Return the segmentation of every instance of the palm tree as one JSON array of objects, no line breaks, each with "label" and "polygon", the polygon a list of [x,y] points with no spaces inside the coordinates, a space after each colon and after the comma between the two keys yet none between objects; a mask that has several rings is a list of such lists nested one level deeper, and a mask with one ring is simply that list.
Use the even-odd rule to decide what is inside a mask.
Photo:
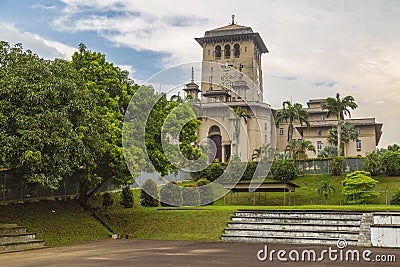
[{"label": "palm tree", "polygon": [[316,151],[315,147],[310,140],[307,140],[303,139],[299,144],[298,142],[297,154],[299,159],[303,159],[307,158],[307,151],[311,151],[314,152],[315,155]]},{"label": "palm tree", "polygon": [[254,151],[252,155],[252,161],[257,161],[258,158],[258,161],[267,161],[272,160],[274,159],[274,155],[276,151],[271,145],[270,143],[264,143],[260,148],[254,149]]},{"label": "palm tree", "polygon": [[327,117],[331,117],[329,116],[336,113],[338,123],[337,124],[337,139],[338,141],[337,146],[338,154],[340,154],[340,148],[342,143],[341,140],[341,123],[344,118],[345,114],[351,117],[350,111],[349,109],[355,110],[358,106],[355,102],[354,98],[351,96],[347,96],[343,98],[340,98],[340,94],[338,93],[337,92],[336,97],[337,98],[329,97],[324,100],[323,109],[327,109]]},{"label": "palm tree", "polygon": [[238,106],[235,110],[236,118],[235,125],[236,143],[236,155],[238,155],[238,149],[240,133],[240,119],[243,119],[246,125],[250,117],[248,114],[246,109],[239,107]]},{"label": "palm tree", "polygon": [[[340,125],[341,131],[341,154],[345,155],[344,144],[347,144],[350,140],[355,141],[357,140],[358,136],[357,132],[355,128],[351,123],[347,122],[341,122],[341,127]],[[329,130],[328,131],[328,142],[332,144],[337,146],[338,142],[338,136],[337,125],[335,125]]]},{"label": "palm tree", "polygon": [[317,157],[321,158],[334,157],[338,156],[338,154],[337,147],[333,146],[326,146],[321,150],[320,150]]},{"label": "palm tree", "polygon": [[325,204],[328,204],[328,199],[330,194],[331,196],[331,193],[335,192],[335,188],[333,186],[332,187],[328,181],[323,181],[321,184],[320,189],[319,187],[318,192],[319,194],[324,196],[325,200]]},{"label": "palm tree", "polygon": [[296,161],[297,157],[297,152],[299,147],[299,143],[295,140],[290,140],[287,145],[284,151],[289,153],[289,158],[295,159]]},{"label": "palm tree", "polygon": [[303,108],[301,104],[297,103],[293,105],[291,101],[287,100],[287,101],[283,102],[283,108],[275,113],[275,121],[276,127],[279,127],[280,123],[284,122],[289,123],[288,132],[288,137],[287,141],[291,141],[292,140],[293,130],[293,123],[296,119],[300,124],[302,127],[303,123],[309,128],[310,128],[309,119],[309,113]]}]

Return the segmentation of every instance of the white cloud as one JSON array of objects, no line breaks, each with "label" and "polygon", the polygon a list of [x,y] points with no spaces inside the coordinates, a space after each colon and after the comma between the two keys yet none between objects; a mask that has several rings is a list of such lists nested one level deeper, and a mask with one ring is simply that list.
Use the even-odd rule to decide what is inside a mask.
[{"label": "white cloud", "polygon": [[[185,62],[201,60],[201,48],[193,38],[202,36],[206,30],[226,25],[230,22],[230,14],[236,14],[238,24],[250,26],[262,36],[271,53],[263,56],[264,90],[268,100],[274,107],[280,106],[283,100],[290,99],[304,103],[311,98],[322,98],[339,92],[343,95],[353,95],[359,103],[359,109],[354,112],[354,117],[375,117],[385,125],[381,146],[400,141],[397,136],[398,129],[396,123],[400,114],[400,44],[398,16],[400,12],[400,2],[395,0],[329,0],[265,1],[261,0],[249,1],[218,1],[208,0],[198,1],[176,0],[165,1],[161,0],[142,1],[120,0],[61,0],[65,5],[53,22],[54,28],[63,31],[76,32],[93,31],[117,47],[129,47],[140,51],[147,50],[157,52],[163,55],[154,65],[169,66]],[[52,43],[30,33],[21,33],[14,28],[8,28],[0,25],[0,35],[8,36],[7,31],[12,31],[12,36],[17,35],[26,47],[33,45],[31,49],[46,57],[60,55],[67,56],[72,50],[57,43]],[[273,77],[294,77],[297,79],[278,79]],[[46,45],[44,50],[40,44]]]},{"label": "white cloud", "polygon": [[40,35],[28,32],[22,32],[11,24],[4,23],[0,23],[0,40],[6,41],[11,45],[18,43],[22,43],[25,49],[29,49],[33,51],[42,57],[50,59],[58,58],[71,59],[72,54],[74,53],[76,49],[53,40],[49,40],[42,37]]}]

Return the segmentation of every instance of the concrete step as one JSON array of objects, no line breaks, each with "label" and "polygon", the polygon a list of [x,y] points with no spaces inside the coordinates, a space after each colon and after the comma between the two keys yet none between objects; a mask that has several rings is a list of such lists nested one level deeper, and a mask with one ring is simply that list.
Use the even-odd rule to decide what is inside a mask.
[{"label": "concrete step", "polygon": [[[224,241],[233,242],[242,242],[255,243],[278,244],[300,244],[319,245],[332,246],[336,247],[338,240],[337,238],[312,238],[300,237],[296,238],[292,237],[293,238],[283,237],[266,237],[244,236],[236,236],[222,235],[221,239]],[[347,241],[348,246],[357,246],[357,240],[353,239]]]},{"label": "concrete step", "polygon": [[280,238],[278,237],[297,238],[318,238],[323,239],[325,238],[344,239],[348,240],[353,239],[358,240],[359,231],[354,232],[348,231],[318,231],[296,230],[262,230],[254,229],[226,228],[224,234],[230,236],[236,236],[259,237],[275,237]]},{"label": "concrete step", "polygon": [[314,219],[318,218],[325,219],[323,218],[334,220],[361,220],[362,214],[356,213],[329,212],[298,212],[294,211],[289,213],[290,212],[276,212],[254,211],[239,211],[235,213],[235,217],[246,217],[269,218],[298,218],[307,219],[305,218]]},{"label": "concrete step", "polygon": [[45,242],[41,240],[26,240],[28,241],[12,242],[11,242],[0,244],[0,253],[13,252],[23,251],[28,250],[43,248],[45,247]]},{"label": "concrete step", "polygon": [[5,234],[21,234],[26,233],[26,227],[20,226],[15,225],[17,224],[0,224],[0,235]]},{"label": "concrete step", "polygon": [[35,234],[31,233],[18,233],[16,234],[0,234],[0,245],[8,243],[22,242],[24,241],[35,240]]},{"label": "concrete step", "polygon": [[347,219],[341,219],[323,218],[311,217],[307,218],[297,217],[290,218],[280,217],[261,217],[263,216],[258,217],[254,216],[250,217],[238,216],[235,215],[232,219],[232,221],[237,222],[256,222],[261,223],[292,224],[326,224],[333,225],[331,224],[342,225],[346,225],[359,226],[361,222],[361,217],[359,220]]},{"label": "concrete step", "polygon": [[329,231],[360,231],[360,225],[349,225],[327,224],[320,223],[322,224],[293,223],[292,224],[280,223],[246,222],[228,222],[228,228],[250,229],[267,230],[299,230],[316,231],[320,231],[324,230]]}]

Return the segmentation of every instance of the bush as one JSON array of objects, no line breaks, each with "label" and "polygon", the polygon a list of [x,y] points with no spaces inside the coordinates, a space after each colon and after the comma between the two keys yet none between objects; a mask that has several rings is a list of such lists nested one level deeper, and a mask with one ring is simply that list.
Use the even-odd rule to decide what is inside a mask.
[{"label": "bush", "polygon": [[200,196],[198,186],[189,184],[182,187],[182,192],[183,206],[196,206],[200,205]]},{"label": "bush", "polygon": [[177,185],[177,183],[173,181],[163,186],[160,190],[160,199],[161,205],[165,207],[170,206],[181,206],[182,204],[182,200],[181,187]]},{"label": "bush", "polygon": [[380,172],[382,168],[382,162],[381,155],[380,155],[375,151],[366,154],[365,160],[363,163],[363,170],[371,173],[372,176],[377,176]]},{"label": "bush", "polygon": [[385,173],[389,176],[400,176],[400,152],[396,151],[386,151],[382,156],[382,164],[385,170]]},{"label": "bush", "polygon": [[126,208],[132,208],[134,203],[133,193],[132,192],[129,187],[129,186],[125,187],[124,187],[121,193],[121,197],[122,201],[119,203],[122,205]]},{"label": "bush", "polygon": [[214,203],[214,199],[212,190],[211,185],[208,184],[211,182],[204,178],[201,179],[197,181],[197,185],[199,190],[200,198],[200,205],[211,205]]},{"label": "bush", "polygon": [[247,164],[245,172],[244,172],[242,177],[241,180],[250,180],[252,179],[258,165],[258,163],[256,162],[247,162],[242,164]]},{"label": "bush", "polygon": [[107,209],[107,207],[112,206],[114,204],[114,200],[110,193],[107,192],[103,194],[102,206],[103,206],[106,211]]},{"label": "bush", "polygon": [[393,196],[391,200],[391,204],[398,205],[400,205],[400,190],[396,192]]},{"label": "bush", "polygon": [[345,159],[344,157],[334,157],[330,162],[330,170],[332,174],[336,176],[340,176],[342,173],[344,169]]},{"label": "bush", "polygon": [[289,181],[297,177],[297,169],[294,160],[284,159],[282,160],[275,160],[272,165],[271,170],[271,174],[272,172],[273,179],[285,182]]},{"label": "bush", "polygon": [[140,197],[141,199],[141,205],[145,207],[155,207],[159,206],[159,202],[158,197],[159,199],[157,184],[153,180],[149,179],[147,179],[143,185],[142,188]]},{"label": "bush", "polygon": [[378,182],[372,178],[370,172],[361,171],[357,171],[347,175],[345,179],[342,181],[343,187],[342,193],[346,196],[347,203],[354,204],[366,203],[380,196],[379,192],[372,192]]},{"label": "bush", "polygon": [[225,164],[221,163],[212,163],[212,164],[202,171],[196,172],[191,173],[191,176],[196,180],[203,178],[205,178],[210,181],[214,181],[221,176],[224,172],[225,168]]}]

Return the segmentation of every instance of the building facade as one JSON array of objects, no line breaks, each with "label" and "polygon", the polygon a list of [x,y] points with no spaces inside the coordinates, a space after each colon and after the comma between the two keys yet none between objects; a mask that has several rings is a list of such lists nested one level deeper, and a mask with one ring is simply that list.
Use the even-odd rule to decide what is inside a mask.
[{"label": "building facade", "polygon": [[[293,139],[300,141],[303,139],[310,140],[316,149],[316,153],[311,152],[307,152],[307,157],[312,158],[317,157],[318,152],[322,150],[327,146],[333,146],[328,141],[328,131],[335,125],[337,125],[336,115],[331,115],[328,119],[326,116],[327,111],[322,109],[324,99],[312,99],[307,102],[307,108],[304,109],[309,112],[310,129],[307,129],[307,126],[303,125],[301,126],[298,122],[294,122]],[[354,126],[358,135],[357,140],[353,141],[351,140],[344,145],[344,151],[346,156],[364,156],[368,153],[374,151],[378,145],[382,134],[382,123],[376,123],[374,118],[363,118],[359,119],[345,119],[344,122],[349,122]],[[284,152],[288,143],[287,139],[288,129],[288,123],[281,122],[277,130],[277,149],[282,152]]]},{"label": "building facade", "polygon": [[215,161],[225,162],[235,153],[243,161],[250,161],[254,150],[261,147],[265,143],[275,143],[275,128],[273,122],[273,115],[269,105],[263,102],[263,92],[261,58],[263,53],[268,53],[267,48],[260,36],[249,27],[236,24],[232,17],[232,23],[226,26],[207,31],[202,38],[194,38],[202,48],[203,58],[200,90],[193,82],[186,84],[185,93],[200,100],[202,109],[202,123],[198,133],[199,141],[209,138],[215,143]]}]

